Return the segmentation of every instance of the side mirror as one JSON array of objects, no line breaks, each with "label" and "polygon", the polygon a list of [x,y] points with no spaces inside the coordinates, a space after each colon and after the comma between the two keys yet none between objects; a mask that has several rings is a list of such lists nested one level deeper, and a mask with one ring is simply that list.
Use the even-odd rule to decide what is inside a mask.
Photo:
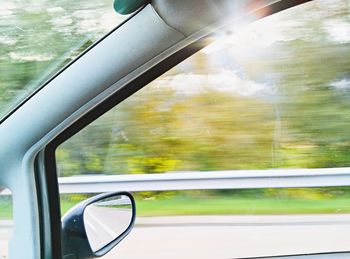
[{"label": "side mirror", "polygon": [[134,199],[130,193],[124,192],[108,193],[95,196],[80,203],[74,207],[63,216],[62,221],[62,253],[64,259],[80,259],[100,257],[104,255],[117,245],[120,241],[126,237],[133,227],[135,220],[136,211]]}]

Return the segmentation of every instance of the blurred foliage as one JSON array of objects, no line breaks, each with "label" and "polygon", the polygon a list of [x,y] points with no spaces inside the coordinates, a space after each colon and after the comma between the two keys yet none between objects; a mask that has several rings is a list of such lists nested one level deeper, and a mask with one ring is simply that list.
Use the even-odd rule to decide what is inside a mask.
[{"label": "blurred foliage", "polygon": [[79,0],[75,1],[61,0],[52,1],[48,0],[34,1],[17,1],[5,0],[1,2],[0,13],[0,118],[14,106],[37,88],[61,68],[72,60],[95,41],[125,19],[115,13],[110,0],[94,1],[85,1]]},{"label": "blurred foliage", "polygon": [[[242,169],[296,168],[319,168],[350,166],[350,135],[348,131],[350,120],[350,37],[340,40],[331,34],[336,26],[350,26],[349,1],[338,0],[331,4],[327,1],[317,1],[275,15],[244,28],[242,32],[230,33],[230,28],[214,37],[213,44],[189,58],[120,104],[63,144],[57,151],[59,174],[63,176],[82,174],[145,174],[178,171],[212,171]],[[249,42],[251,37],[260,37],[262,44]],[[269,44],[263,43],[268,38]]]}]

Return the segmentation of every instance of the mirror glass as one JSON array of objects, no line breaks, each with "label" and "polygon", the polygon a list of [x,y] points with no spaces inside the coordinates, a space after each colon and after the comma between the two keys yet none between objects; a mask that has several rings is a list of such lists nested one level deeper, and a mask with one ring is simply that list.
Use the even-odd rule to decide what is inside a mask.
[{"label": "mirror glass", "polygon": [[126,231],[132,221],[133,215],[133,204],[130,198],[125,195],[117,195],[115,196],[109,197],[95,202],[87,206],[84,212],[84,224],[90,247],[94,253],[116,239],[125,231]]}]

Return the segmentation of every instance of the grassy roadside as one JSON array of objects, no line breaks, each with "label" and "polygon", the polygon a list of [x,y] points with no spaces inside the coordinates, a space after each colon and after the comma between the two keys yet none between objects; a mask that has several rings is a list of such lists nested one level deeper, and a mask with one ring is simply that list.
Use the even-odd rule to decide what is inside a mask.
[{"label": "grassy roadside", "polygon": [[136,202],[137,206],[137,216],[155,216],[178,215],[225,215],[229,214],[233,215],[266,214],[317,214],[340,213],[350,213],[350,199],[316,200],[284,199],[286,200],[266,199],[243,199],[221,198],[213,198],[206,200],[191,199],[173,198],[174,199],[158,200],[154,200],[150,201],[146,200],[139,200]]},{"label": "grassy roadside", "polygon": [[0,206],[0,220],[7,219],[12,219],[12,208],[13,207],[9,206],[4,207]]},{"label": "grassy roadside", "polygon": [[[194,198],[173,196],[175,197],[148,200],[146,199],[136,198],[137,212],[137,216],[153,216],[188,215],[245,215],[264,214],[268,215],[281,214],[313,214],[350,213],[350,198],[310,200],[304,199],[283,199],[261,198],[238,198],[226,197]],[[0,206],[0,219],[10,219],[12,216],[12,205],[2,203]],[[71,201],[65,200],[61,200],[61,207],[62,215],[68,211],[72,207],[80,201],[78,200]]]},{"label": "grassy roadside", "polygon": [[[265,214],[269,215],[278,214],[320,214],[343,213],[350,213],[350,198],[336,199],[309,200],[299,199],[274,199],[264,198],[260,199],[254,198],[242,198],[220,197],[216,198],[200,199],[184,197],[176,197],[149,200],[136,198],[137,216],[156,216],[179,215],[234,215]],[[75,203],[64,201],[61,204],[62,215],[69,210]]]}]

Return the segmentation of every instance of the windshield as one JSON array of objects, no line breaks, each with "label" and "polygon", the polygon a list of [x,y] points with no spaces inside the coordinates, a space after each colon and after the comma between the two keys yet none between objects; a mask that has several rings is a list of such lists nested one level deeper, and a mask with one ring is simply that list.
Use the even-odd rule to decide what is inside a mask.
[{"label": "windshield", "polygon": [[36,1],[16,1],[4,0],[0,6],[0,120],[11,110],[56,72],[99,38],[122,22],[127,17],[121,16],[114,12],[112,0],[91,1],[75,0],[77,1],[64,0],[52,1],[48,0]]}]

